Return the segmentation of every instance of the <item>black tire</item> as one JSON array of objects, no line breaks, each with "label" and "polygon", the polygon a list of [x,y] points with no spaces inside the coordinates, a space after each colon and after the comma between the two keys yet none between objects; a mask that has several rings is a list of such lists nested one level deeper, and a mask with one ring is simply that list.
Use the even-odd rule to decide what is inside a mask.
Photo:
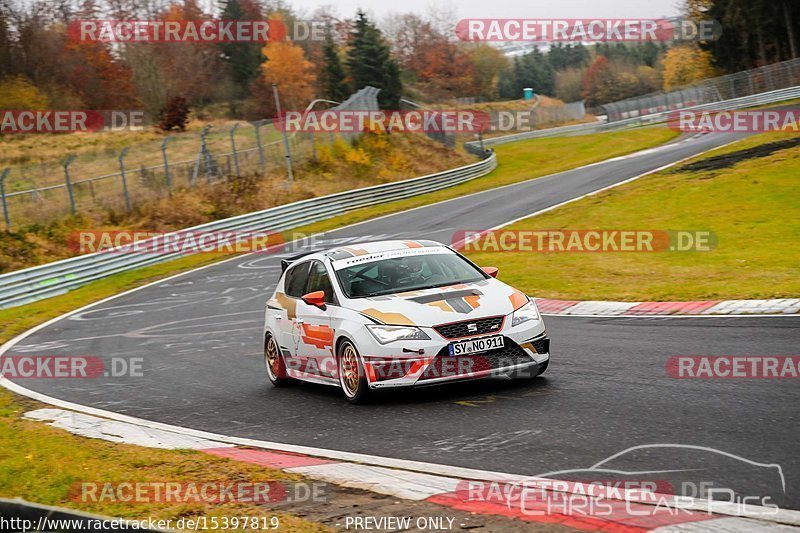
[{"label": "black tire", "polygon": [[339,346],[337,356],[339,383],[345,397],[351,404],[361,404],[365,403],[370,395],[370,391],[366,377],[366,374],[358,352],[353,343],[348,340],[344,340]]},{"label": "black tire", "polygon": [[287,377],[285,363],[279,345],[271,335],[267,335],[265,339],[264,350],[265,364],[268,378],[274,387],[281,387],[285,386],[291,382],[291,378]]}]

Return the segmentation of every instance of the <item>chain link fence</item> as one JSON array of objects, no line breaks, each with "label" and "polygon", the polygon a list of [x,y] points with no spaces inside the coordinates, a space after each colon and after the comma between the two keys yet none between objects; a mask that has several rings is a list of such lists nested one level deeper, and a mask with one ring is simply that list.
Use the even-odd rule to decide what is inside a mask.
[{"label": "chain link fence", "polygon": [[[11,230],[14,225],[46,223],[67,215],[98,208],[120,212],[130,211],[139,203],[170,196],[174,191],[251,175],[263,176],[272,172],[283,172],[287,165],[316,158],[318,145],[322,143],[332,144],[339,135],[351,142],[358,134],[334,134],[326,135],[303,133],[286,134],[285,143],[280,128],[271,119],[248,123],[244,122],[222,127],[205,126],[200,133],[192,132],[169,135],[157,140],[80,156],[65,154],[62,161],[11,167],[0,170],[0,205],[6,227]],[[378,110],[377,88],[366,87],[332,109],[351,110]]]},{"label": "chain link fence", "polygon": [[624,100],[601,106],[603,114],[607,115],[610,122],[699,105],[712,103],[744,97],[800,85],[800,58],[790,60],[724,76],[708,79],[685,88],[669,92],[661,92]]}]

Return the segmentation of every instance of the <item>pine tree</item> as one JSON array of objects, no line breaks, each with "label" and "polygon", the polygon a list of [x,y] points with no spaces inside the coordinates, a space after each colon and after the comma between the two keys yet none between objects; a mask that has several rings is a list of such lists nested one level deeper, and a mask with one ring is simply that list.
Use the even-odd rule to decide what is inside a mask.
[{"label": "pine tree", "polygon": [[402,90],[398,64],[391,58],[390,50],[378,28],[370,22],[363,11],[358,11],[355,28],[348,54],[347,63],[353,83],[356,89],[360,89],[368,85],[381,89],[379,96],[379,103],[383,109],[398,109]]},{"label": "pine tree", "polygon": [[0,79],[12,74],[17,71],[14,46],[11,36],[7,18],[6,8],[0,3]]},{"label": "pine tree", "polygon": [[324,94],[326,98],[336,101],[341,102],[348,98],[351,93],[351,89],[348,84],[346,78],[346,74],[338,53],[337,48],[330,33],[329,33],[323,46],[324,66],[322,74],[322,79]]},{"label": "pine tree", "polygon": [[400,76],[400,70],[397,62],[394,58],[389,58],[386,65],[386,78],[385,85],[380,95],[383,99],[384,107],[390,109],[399,109],[402,96],[402,84]]},{"label": "pine tree", "polygon": [[[241,97],[247,94],[250,85],[261,73],[260,67],[262,58],[261,49],[265,43],[245,42],[227,42],[220,45],[224,61],[228,64],[231,76],[237,87],[237,97]],[[243,0],[227,0],[224,6],[221,17],[222,20],[254,20],[262,18],[256,3]]]}]

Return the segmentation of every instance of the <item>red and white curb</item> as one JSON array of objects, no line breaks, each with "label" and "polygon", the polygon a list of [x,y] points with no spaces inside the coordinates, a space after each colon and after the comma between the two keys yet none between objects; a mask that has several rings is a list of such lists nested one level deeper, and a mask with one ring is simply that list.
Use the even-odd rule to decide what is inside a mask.
[{"label": "red and white curb", "polygon": [[719,300],[672,302],[629,302],[560,300],[541,298],[535,298],[538,308],[542,314],[561,316],[668,316],[751,315],[790,316],[800,314],[800,298],[786,299],[751,300]]},{"label": "red and white curb", "polygon": [[[523,499],[507,497],[507,489],[523,483],[527,488],[541,482],[552,488],[550,480],[372,456],[270,443],[234,438],[215,439],[213,434],[150,423],[140,424],[47,407],[26,413],[25,418],[48,422],[52,425],[83,436],[156,448],[191,449],[215,456],[281,470],[346,487],[362,489],[407,500],[425,501],[473,513],[508,517],[530,522],[559,524],[579,530],[617,532],[754,532],[797,531],[800,526],[800,511],[780,510],[700,500],[676,505],[672,495],[659,495],[659,500],[645,499],[628,490],[606,497],[603,514],[587,515],[585,509],[568,512],[569,507],[546,508],[543,502],[527,502]],[[582,499],[586,497],[585,489],[562,488],[557,491],[540,489],[556,499],[566,494]],[[477,487],[481,495],[478,499],[470,487]],[[291,449],[311,450],[311,454],[295,452]]]}]

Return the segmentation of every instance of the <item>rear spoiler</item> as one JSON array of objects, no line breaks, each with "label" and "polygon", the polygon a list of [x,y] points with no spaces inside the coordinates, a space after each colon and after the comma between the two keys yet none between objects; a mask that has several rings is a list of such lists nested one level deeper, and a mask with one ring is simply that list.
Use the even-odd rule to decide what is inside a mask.
[{"label": "rear spoiler", "polygon": [[281,259],[281,272],[282,274],[295,262],[303,258],[317,252],[315,251],[306,251],[299,255],[285,259]]}]

